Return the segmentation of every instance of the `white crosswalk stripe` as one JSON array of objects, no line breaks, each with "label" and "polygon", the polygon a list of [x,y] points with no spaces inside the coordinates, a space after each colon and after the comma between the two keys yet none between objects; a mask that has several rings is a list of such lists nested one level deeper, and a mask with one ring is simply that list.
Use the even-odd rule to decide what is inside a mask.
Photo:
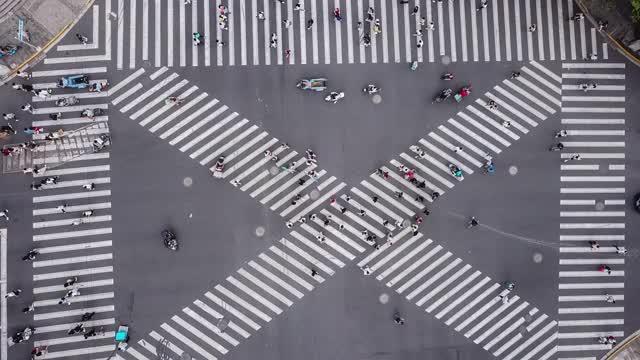
[{"label": "white crosswalk stripe", "polygon": [[[87,46],[63,45],[56,47],[59,53],[46,59],[47,64],[111,61],[112,23],[116,27],[115,48],[118,69],[123,69],[126,55],[130,70],[139,62],[151,59],[154,66],[197,66],[226,66],[307,64],[309,55],[313,64],[354,63],[357,51],[360,63],[424,61],[425,50],[430,63],[436,61],[433,48],[438,48],[439,61],[448,62],[487,61],[538,60],[554,60],[559,52],[561,60],[583,58],[596,54],[607,60],[608,53],[599,54],[598,40],[606,50],[606,42],[599,39],[597,30],[583,21],[567,21],[573,14],[573,4],[569,2],[546,0],[491,1],[486,9],[477,10],[475,2],[423,2],[416,0],[407,4],[377,0],[360,0],[356,3],[324,0],[303,0],[305,11],[293,11],[293,0],[282,3],[260,0],[242,0],[237,4],[229,3],[225,30],[220,26],[218,5],[224,3],[220,0],[212,4],[195,0],[188,5],[166,0],[142,0],[141,6],[135,1],[118,0],[114,8],[110,1],[105,1],[105,11],[117,13],[117,17],[97,16],[102,11],[97,4],[89,16],[93,16],[95,41]],[[423,27],[423,36],[415,36],[423,16],[426,23],[434,22],[434,30]],[[201,46],[192,46],[192,32],[203,33]],[[104,47],[104,55],[80,55],[84,52]],[[334,21],[331,15],[336,7],[340,8],[342,21]],[[368,7],[374,8],[373,21],[366,21]],[[277,35],[277,46],[270,47],[271,34]],[[380,33],[374,32],[374,21],[380,20]],[[364,35],[371,37],[370,46],[363,45]],[[102,32],[107,42],[103,45],[98,42]],[[424,41],[424,47],[416,47],[418,37]],[[259,11],[264,12],[265,20],[256,18]],[[527,30],[534,23],[537,28],[535,33]],[[136,46],[138,37],[142,38],[142,46]],[[419,7],[415,14],[411,9],[414,5]],[[135,22],[142,17],[142,27]],[[212,52],[216,59],[213,65],[211,59]],[[309,19],[314,23],[307,29]]]},{"label": "white crosswalk stripe", "polygon": [[[593,183],[626,181],[624,155],[618,152],[626,147],[625,141],[619,141],[625,133],[624,120],[615,115],[624,112],[624,91],[625,65],[620,63],[585,63],[562,63],[562,123],[567,135],[559,140],[567,146],[560,158],[569,163],[561,162],[560,238],[558,314],[559,323],[558,338],[558,354],[563,358],[599,358],[611,348],[612,344],[594,344],[594,339],[610,337],[616,340],[624,339],[624,275],[625,261],[623,251],[625,244],[626,197],[624,188],[590,188]],[[583,90],[582,83],[597,84],[598,88]],[[570,159],[573,154],[579,154],[582,159],[578,164]],[[599,193],[606,194],[601,201],[594,196]],[[597,97],[587,94],[593,90],[598,90]],[[606,96],[600,96],[600,91],[607,91]]]}]

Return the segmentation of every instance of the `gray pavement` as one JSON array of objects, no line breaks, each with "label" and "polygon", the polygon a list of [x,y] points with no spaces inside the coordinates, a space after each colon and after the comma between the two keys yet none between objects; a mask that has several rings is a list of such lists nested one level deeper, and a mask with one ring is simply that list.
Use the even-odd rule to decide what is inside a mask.
[{"label": "gray pavement", "polygon": [[[113,52],[103,49],[109,37],[101,35],[96,49],[54,51],[34,73],[33,84],[46,84],[65,74],[88,72],[91,80],[110,79],[109,98],[84,91],[54,90],[54,96],[72,93],[82,97],[81,106],[109,105],[108,122],[114,145],[107,151],[70,162],[48,174],[60,173],[62,186],[28,195],[30,176],[8,175],[1,178],[7,193],[2,204],[16,214],[8,229],[26,241],[9,243],[10,285],[38,288],[34,300],[41,302],[33,317],[38,345],[50,344],[50,358],[108,357],[115,348],[110,334],[119,322],[132,325],[132,350],[119,356],[129,359],[154,358],[154,350],[176,358],[185,351],[197,358],[288,358],[294,356],[403,359],[429,356],[447,359],[519,358],[543,358],[605,354],[592,333],[630,333],[638,327],[633,311],[578,314],[584,326],[557,326],[560,295],[598,295],[594,292],[564,294],[557,290],[559,281],[559,234],[560,190],[560,155],[546,151],[563,119],[582,115],[566,114],[554,89],[581,81],[561,78],[561,62],[456,64],[450,67],[425,63],[414,73],[404,64],[327,65],[279,67],[171,68],[158,71],[153,62],[127,71],[113,71],[118,64],[117,27],[112,19]],[[302,159],[308,146],[318,154],[319,181],[297,185],[295,175],[272,170],[274,163],[262,155],[264,148],[278,154],[278,166],[300,159],[299,169],[307,168]],[[334,105],[323,102],[321,94],[303,93],[292,86],[298,78],[313,75],[328,76],[332,88],[346,89],[347,99]],[[622,307],[640,293],[632,280],[637,269],[637,250],[630,243],[622,280],[589,280],[580,282],[626,283],[615,306]],[[382,219],[410,219],[425,208],[414,197],[441,189],[442,197],[426,206],[431,211],[415,236]],[[106,335],[85,340],[63,334],[86,308],[99,309],[90,326],[105,326]],[[625,192],[615,199],[630,199],[633,194],[635,132],[632,121],[625,121]],[[615,70],[585,69],[576,73],[625,73],[624,79],[599,79],[603,85],[627,85],[627,90],[589,92],[589,96],[632,96],[636,69]],[[83,126],[74,109],[57,122],[45,122],[52,101],[37,101],[34,125],[50,130]],[[461,104],[432,105],[429,99],[445,85],[457,88],[470,82],[474,93]],[[60,201],[73,208],[100,206],[92,220],[76,229],[89,232],[70,234],[74,213],[55,213]],[[68,307],[54,303],[63,293],[60,283],[79,272],[81,297]],[[423,191],[409,184],[393,159],[408,164],[429,183]],[[21,275],[28,266],[17,259],[32,245],[48,249],[34,265],[33,274]],[[182,243],[178,254],[162,248],[159,231],[171,226]],[[284,223],[313,213],[334,215],[328,226],[313,220],[289,230]],[[376,106],[359,89],[371,80],[382,87],[383,102]],[[508,279],[519,284],[508,305],[500,302],[500,283]],[[220,154],[228,156],[223,179],[215,179],[210,169]],[[482,174],[483,150],[493,153],[497,174]],[[449,162],[460,163],[466,179],[459,183],[445,171]],[[571,305],[572,311],[610,306],[583,300]],[[13,315],[32,300],[24,294],[8,307]],[[500,114],[483,107],[490,93],[499,98]],[[10,317],[10,334],[20,328],[31,316]],[[186,99],[181,107],[164,104],[164,99],[173,93]],[[437,79],[444,70],[456,73],[456,80],[446,85]],[[92,34],[92,19],[82,18],[78,32]],[[464,226],[469,216],[476,215],[482,225],[469,230]],[[407,319],[404,327],[393,324],[392,315],[397,310]],[[381,165],[389,169],[389,181],[372,174]],[[89,181],[99,182],[95,191],[85,192],[78,186]],[[427,151],[426,159],[415,159],[414,143]],[[445,150],[464,140],[465,154]],[[378,235],[379,251],[361,232]],[[107,5],[97,3],[101,30]],[[27,354],[28,345],[10,348],[11,354]],[[624,319],[624,325],[597,324],[601,320]],[[635,227],[628,226],[619,233],[631,240]],[[508,80],[511,71],[522,68],[521,79]],[[634,114],[634,103],[625,98],[626,114]],[[574,339],[557,341],[558,334],[580,334]],[[27,99],[13,91],[12,102],[19,104]],[[501,127],[505,115],[514,121],[509,129]],[[562,95],[579,96],[584,93],[568,88]],[[625,219],[638,215],[625,204]],[[295,206],[290,202],[297,192],[304,195]],[[609,164],[605,161],[582,160],[582,164]],[[587,275],[589,268],[577,266],[571,269]],[[222,334],[219,318],[230,321]],[[315,239],[320,230],[327,236],[323,243]],[[71,33],[60,45],[75,43]],[[401,201],[394,194],[397,188],[405,193]],[[588,119],[617,116],[589,114]],[[623,62],[611,53],[610,64]],[[365,264],[374,274],[362,276]],[[92,248],[72,248],[78,244],[92,244]],[[517,166],[517,175],[510,175],[509,166]],[[603,107],[617,107],[605,98]],[[583,216],[576,223],[594,222]],[[241,181],[238,190],[228,182]],[[603,135],[601,141],[620,140]],[[292,149],[278,147],[285,140]]]}]

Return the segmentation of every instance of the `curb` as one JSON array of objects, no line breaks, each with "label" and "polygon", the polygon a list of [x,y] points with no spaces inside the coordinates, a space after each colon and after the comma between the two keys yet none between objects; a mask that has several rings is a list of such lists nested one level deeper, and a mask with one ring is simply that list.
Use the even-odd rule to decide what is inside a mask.
[{"label": "curb", "polygon": [[[616,50],[630,61],[636,65],[640,67],[640,60],[637,56],[630,52],[614,38],[608,33],[601,31],[599,32],[607,36],[605,38],[610,47]],[[583,4],[582,0],[574,0],[574,2],[581,10],[593,25],[597,28],[598,21],[594,18],[588,10],[587,5]]]},{"label": "curb", "polygon": [[32,62],[41,60],[52,47],[54,45],[65,35],[66,35],[73,25],[75,25],[84,15],[87,11],[91,7],[95,0],[87,0],[83,9],[74,19],[70,21],[56,34],[38,51],[22,63],[17,66],[10,71],[3,79],[0,79],[0,85],[5,83],[11,79],[15,74],[18,71],[35,64],[29,64]]},{"label": "curb", "polygon": [[602,360],[614,360],[617,354],[621,351],[625,349],[629,346],[635,341],[640,339],[640,330],[639,330],[626,339],[624,342],[617,347],[613,349],[602,357]]}]

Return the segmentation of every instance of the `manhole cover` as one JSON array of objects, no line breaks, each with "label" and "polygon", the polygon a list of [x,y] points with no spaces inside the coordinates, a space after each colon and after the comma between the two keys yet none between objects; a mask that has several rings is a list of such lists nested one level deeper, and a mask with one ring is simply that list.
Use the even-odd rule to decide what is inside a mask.
[{"label": "manhole cover", "polygon": [[442,63],[446,65],[450,64],[451,62],[451,58],[449,56],[445,55],[441,57]]},{"label": "manhole cover", "polygon": [[379,300],[381,304],[387,304],[389,300],[389,295],[387,293],[383,293],[379,296]]},{"label": "manhole cover", "polygon": [[376,94],[372,96],[372,102],[375,104],[380,104],[382,100],[382,96],[378,94]]},{"label": "manhole cover", "polygon": [[320,196],[320,192],[316,190],[312,190],[309,194],[310,198],[314,200],[315,200]]},{"label": "manhole cover", "polygon": [[280,172],[278,168],[279,167],[274,166],[272,167],[271,167],[269,171],[271,175],[276,175]]},{"label": "manhole cover", "polygon": [[534,263],[541,263],[543,259],[543,255],[541,253],[537,253],[537,252],[533,254],[533,259]]},{"label": "manhole cover", "polygon": [[193,179],[190,177],[185,177],[183,180],[183,185],[186,187],[190,187],[193,183]]},{"label": "manhole cover", "polygon": [[514,176],[515,175],[518,173],[518,167],[514,165],[510,165],[508,170],[510,175]]},{"label": "manhole cover", "polygon": [[260,226],[256,228],[255,232],[256,236],[261,237],[265,234],[265,228],[261,226]]},{"label": "manhole cover", "polygon": [[597,201],[595,206],[596,210],[601,211],[605,209],[605,205],[604,202],[600,201]]}]

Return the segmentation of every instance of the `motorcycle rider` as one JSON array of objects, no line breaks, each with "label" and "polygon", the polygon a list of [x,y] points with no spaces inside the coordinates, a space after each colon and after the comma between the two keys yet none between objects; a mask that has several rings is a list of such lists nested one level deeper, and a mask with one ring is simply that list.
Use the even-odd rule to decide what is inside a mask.
[{"label": "motorcycle rider", "polygon": [[450,80],[454,79],[454,75],[451,73],[446,73],[442,75],[441,79],[444,80]]}]

